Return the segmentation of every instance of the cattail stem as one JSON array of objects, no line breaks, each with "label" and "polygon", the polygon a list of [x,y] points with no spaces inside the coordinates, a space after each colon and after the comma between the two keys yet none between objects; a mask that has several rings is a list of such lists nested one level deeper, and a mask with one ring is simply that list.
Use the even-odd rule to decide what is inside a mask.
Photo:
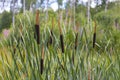
[{"label": "cattail stem", "polygon": [[60,33],[61,34],[62,34],[62,30],[60,26],[60,21],[58,19],[58,25]]},{"label": "cattail stem", "polygon": [[37,10],[36,13],[36,22],[35,26],[36,36],[37,44],[40,44],[40,37],[39,24],[39,10]]}]

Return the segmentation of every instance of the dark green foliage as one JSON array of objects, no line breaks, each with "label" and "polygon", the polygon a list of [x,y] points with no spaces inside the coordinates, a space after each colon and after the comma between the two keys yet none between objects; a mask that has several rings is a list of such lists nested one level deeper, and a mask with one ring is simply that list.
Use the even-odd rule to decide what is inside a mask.
[{"label": "dark green foliage", "polygon": [[10,28],[10,26],[12,22],[12,16],[11,12],[4,11],[1,15],[0,22],[0,31],[5,28]]}]

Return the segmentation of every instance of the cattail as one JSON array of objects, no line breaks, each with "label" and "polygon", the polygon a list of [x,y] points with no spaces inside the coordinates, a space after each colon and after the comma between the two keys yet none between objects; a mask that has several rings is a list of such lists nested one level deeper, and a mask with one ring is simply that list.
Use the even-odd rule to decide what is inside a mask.
[{"label": "cattail", "polygon": [[95,24],[93,37],[93,49],[95,47],[96,37],[96,21]]},{"label": "cattail", "polygon": [[62,53],[64,53],[64,46],[63,37],[62,30],[60,26],[60,21],[58,19],[58,25],[60,32],[60,39],[61,45]]},{"label": "cattail", "polygon": [[63,39],[63,35],[61,33],[60,37],[61,45],[62,53],[64,53],[64,44]]},{"label": "cattail", "polygon": [[41,70],[40,68],[41,71],[41,75],[43,72],[44,66],[43,62],[44,64],[44,47],[42,47],[42,54],[41,63],[40,67],[41,65]]},{"label": "cattail", "polygon": [[37,44],[40,44],[40,37],[39,24],[39,10],[37,10],[36,13],[36,22],[35,26],[36,36]]}]

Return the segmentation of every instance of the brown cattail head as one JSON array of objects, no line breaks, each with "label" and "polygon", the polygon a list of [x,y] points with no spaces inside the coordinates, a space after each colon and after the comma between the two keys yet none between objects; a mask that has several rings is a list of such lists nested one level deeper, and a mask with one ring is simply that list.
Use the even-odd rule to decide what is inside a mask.
[{"label": "brown cattail head", "polygon": [[40,44],[40,37],[39,24],[39,10],[37,10],[36,13],[36,18],[35,31],[36,35],[34,36],[36,36],[37,44]]},{"label": "brown cattail head", "polygon": [[39,10],[37,10],[36,13],[36,25],[39,25]]},{"label": "brown cattail head", "polygon": [[35,31],[36,35],[34,36],[36,36],[37,44],[40,44],[40,36],[39,25],[35,25],[35,29],[36,33]]},{"label": "brown cattail head", "polygon": [[40,65],[41,69],[40,68],[41,72],[40,70],[41,75],[43,72],[43,59],[41,59],[41,67]]},{"label": "brown cattail head", "polygon": [[64,47],[63,36],[64,35],[60,34],[60,39],[61,45],[62,53],[64,53]]},{"label": "brown cattail head", "polygon": [[40,63],[41,61],[40,65],[41,63],[40,67],[41,67],[40,71],[41,69],[41,75],[43,73],[44,65],[44,45],[42,48],[42,57]]},{"label": "brown cattail head", "polygon": [[93,49],[95,47],[96,37],[96,21],[95,24],[93,37]]}]

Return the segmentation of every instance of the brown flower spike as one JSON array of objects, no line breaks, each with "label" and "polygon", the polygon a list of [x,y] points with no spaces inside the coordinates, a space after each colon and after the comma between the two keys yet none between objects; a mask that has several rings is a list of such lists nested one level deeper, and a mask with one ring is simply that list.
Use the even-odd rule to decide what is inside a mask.
[{"label": "brown flower spike", "polygon": [[62,30],[60,26],[60,21],[58,19],[58,25],[60,32],[60,39],[61,45],[62,53],[64,53],[64,44],[63,37]]},{"label": "brown flower spike", "polygon": [[40,37],[39,24],[39,10],[37,10],[36,13],[36,19],[35,30],[36,36],[37,44],[40,44]]},{"label": "brown flower spike", "polygon": [[95,24],[93,37],[93,48],[95,48],[96,36],[96,22],[94,22]]}]

